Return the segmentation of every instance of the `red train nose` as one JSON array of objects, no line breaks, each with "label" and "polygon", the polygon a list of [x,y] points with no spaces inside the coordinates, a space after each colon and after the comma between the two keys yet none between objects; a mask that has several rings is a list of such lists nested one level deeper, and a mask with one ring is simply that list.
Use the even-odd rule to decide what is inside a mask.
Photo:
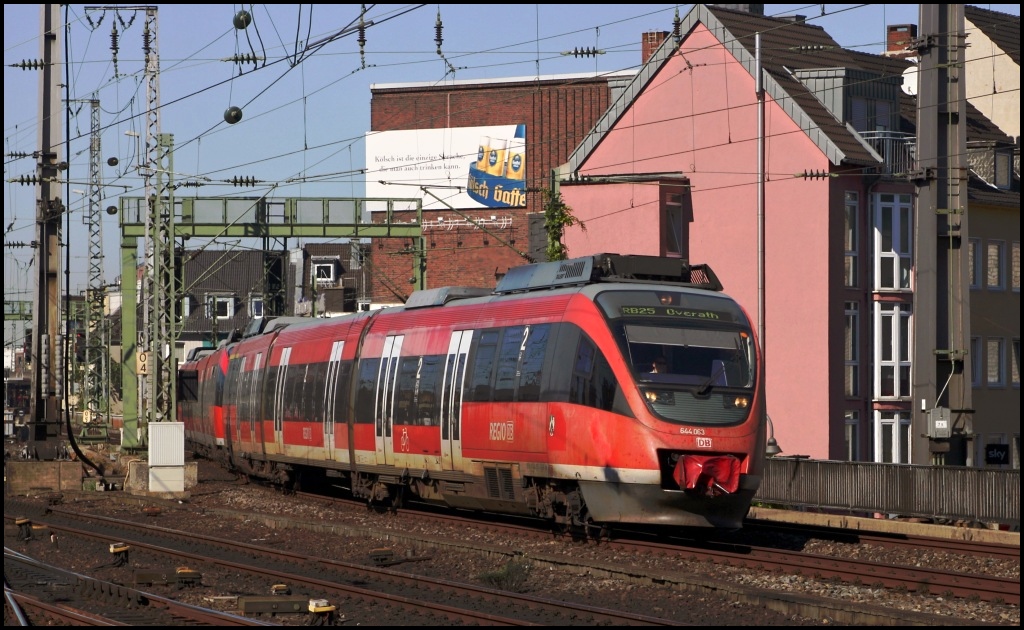
[{"label": "red train nose", "polygon": [[694,490],[703,496],[716,496],[720,494],[731,494],[736,492],[739,486],[740,462],[734,455],[683,455],[677,460],[673,473],[673,478],[682,490]]}]

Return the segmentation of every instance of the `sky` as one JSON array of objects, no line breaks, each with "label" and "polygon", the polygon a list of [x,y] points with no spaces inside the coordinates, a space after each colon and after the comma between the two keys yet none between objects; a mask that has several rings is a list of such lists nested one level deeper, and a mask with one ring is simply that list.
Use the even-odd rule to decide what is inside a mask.
[{"label": "sky", "polygon": [[[361,197],[364,193],[365,134],[370,128],[371,86],[406,82],[447,83],[454,81],[638,69],[642,33],[671,30],[676,10],[683,17],[694,5],[649,4],[525,5],[479,3],[468,5],[245,5],[251,19],[247,29],[236,29],[232,21],[243,5],[211,4],[157,4],[155,41],[159,56],[159,130],[174,137],[174,180],[201,183],[200,187],[178,189],[178,196]],[[146,89],[143,52],[145,13],[129,9],[101,10],[95,5],[71,4],[60,15],[69,22],[65,49],[70,120],[63,132],[69,143],[67,179],[60,193],[69,209],[67,246],[68,294],[80,295],[88,286],[88,195],[91,109],[83,100],[99,99],[104,207],[117,204],[118,196],[143,197],[144,181],[138,174],[140,134],[145,139]],[[40,58],[40,4],[4,5],[5,300],[32,300],[35,290],[31,248],[9,246],[35,239],[35,187],[12,183],[18,176],[35,174],[34,160],[10,157],[13,152],[35,152],[40,108],[38,72],[11,65]],[[821,26],[844,47],[876,54],[884,50],[886,25],[918,23],[918,4],[765,4],[766,16],[805,15],[809,23]],[[104,282],[111,283],[120,275],[119,224],[103,212]],[[234,177],[251,177],[263,182],[255,187],[237,187],[225,182]],[[1019,16],[1020,4],[976,5]],[[241,107],[242,119],[233,125],[224,121],[226,109]],[[567,53],[574,49],[595,48],[602,54],[581,58]],[[239,64],[226,60],[240,54],[250,59]],[[366,7],[360,46],[360,7]]]}]

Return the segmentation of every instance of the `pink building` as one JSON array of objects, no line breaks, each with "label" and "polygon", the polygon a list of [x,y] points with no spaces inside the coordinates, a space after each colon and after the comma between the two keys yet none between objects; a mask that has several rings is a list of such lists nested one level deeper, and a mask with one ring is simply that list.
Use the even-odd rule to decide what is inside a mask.
[{"label": "pink building", "polygon": [[[922,437],[931,430],[913,391],[913,343],[935,343],[914,338],[914,289],[918,281],[914,245],[916,187],[906,176],[914,167],[916,98],[903,88],[903,74],[913,63],[893,55],[872,55],[842,49],[825,31],[798,18],[775,19],[712,5],[694,5],[675,34],[663,33],[645,65],[560,170],[562,198],[586,229],[570,229],[563,240],[571,257],[600,252],[666,255],[708,264],[756,322],[762,306],[769,411],[775,436],[787,455],[900,463],[973,463],[986,434],[1010,436],[1019,462],[1019,426],[1001,427],[995,413],[989,421],[954,408],[951,435]],[[984,201],[1002,231],[1015,221],[1012,279],[1003,283],[1017,310],[1007,315],[1015,355],[998,366],[1008,372],[1009,411],[1019,406],[1019,306],[1019,173],[1001,197]],[[973,109],[968,133],[990,142],[990,150],[1013,149],[1013,142]],[[764,77],[763,134],[755,78],[758,38]],[[983,358],[959,359],[956,369],[968,369]],[[992,188],[975,175],[971,187]],[[759,157],[763,137],[763,170]]]}]

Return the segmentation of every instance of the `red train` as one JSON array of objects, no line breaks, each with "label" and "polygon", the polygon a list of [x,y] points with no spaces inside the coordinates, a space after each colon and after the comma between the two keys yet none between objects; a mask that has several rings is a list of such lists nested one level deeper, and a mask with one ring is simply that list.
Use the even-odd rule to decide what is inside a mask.
[{"label": "red train", "polygon": [[764,464],[765,416],[762,366],[749,319],[708,268],[677,259],[603,254],[512,268],[494,290],[453,287],[415,292],[404,306],[326,319],[271,319],[256,333],[184,362],[179,371],[179,417],[185,424],[187,441],[197,454],[221,460],[247,475],[294,483],[304,479],[333,477],[369,502],[397,505],[405,498],[458,508],[537,516],[593,534],[614,523],[739,528],[761,479]]}]

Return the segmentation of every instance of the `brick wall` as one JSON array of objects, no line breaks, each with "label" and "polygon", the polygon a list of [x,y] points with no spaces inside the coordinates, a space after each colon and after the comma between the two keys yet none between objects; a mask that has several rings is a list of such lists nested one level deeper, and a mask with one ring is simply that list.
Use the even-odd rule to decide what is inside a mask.
[{"label": "brick wall", "polygon": [[[466,215],[487,221],[491,233],[469,224],[451,210],[424,211],[424,222],[435,222],[439,216],[454,222],[452,227],[425,229],[427,288],[456,285],[494,287],[496,275],[529,261],[516,252],[530,253],[544,250],[540,243],[531,243],[528,214],[543,212],[544,190],[549,189],[551,170],[563,164],[610,105],[611,91],[607,79],[596,77],[533,81],[513,81],[450,86],[396,87],[372,90],[370,130],[377,131],[518,124],[527,124],[526,164],[527,202],[525,209],[460,209]],[[413,291],[409,279],[414,276],[414,257],[408,253],[412,243],[407,239],[380,239],[372,246],[373,279],[371,289],[373,302],[401,302]]]}]

